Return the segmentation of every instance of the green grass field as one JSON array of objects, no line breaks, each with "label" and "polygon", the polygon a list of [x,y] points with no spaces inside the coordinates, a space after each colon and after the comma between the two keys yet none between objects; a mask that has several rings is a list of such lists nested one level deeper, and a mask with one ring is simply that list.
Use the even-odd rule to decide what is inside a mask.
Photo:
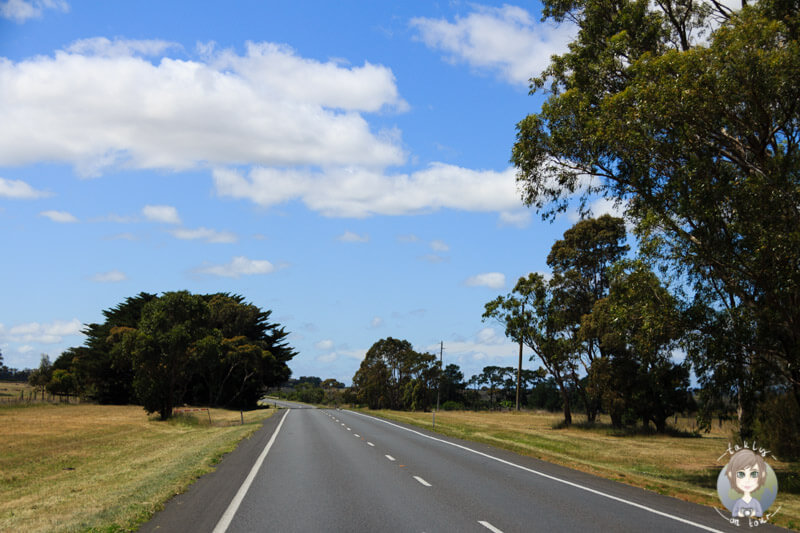
[{"label": "green grass field", "polygon": [[[541,412],[496,412],[440,411],[436,416],[436,431],[445,435],[492,445],[518,453],[538,458],[685,500],[721,508],[716,489],[717,476],[728,460],[726,452],[733,428],[728,424],[691,438],[693,421],[689,419],[678,419],[677,430],[670,435],[623,434],[613,430],[601,419],[597,426],[589,428],[573,415],[577,426],[567,429],[556,429],[563,418],[560,414]],[[769,459],[769,463],[778,474],[779,484],[777,500],[768,513],[782,507],[771,522],[777,525],[800,531],[800,464],[783,462]],[[429,429],[432,425],[432,414],[367,410],[363,412]]]},{"label": "green grass field", "polygon": [[136,529],[137,524],[145,521],[173,495],[182,492],[198,477],[210,471],[223,455],[232,450],[241,439],[253,433],[275,410],[265,409],[245,413],[243,426],[238,411],[211,410],[212,425],[204,412],[163,422],[147,416],[142,408],[137,406],[63,405],[39,404],[12,406],[0,405],[0,426],[3,430],[0,458],[0,531],[120,531]]}]

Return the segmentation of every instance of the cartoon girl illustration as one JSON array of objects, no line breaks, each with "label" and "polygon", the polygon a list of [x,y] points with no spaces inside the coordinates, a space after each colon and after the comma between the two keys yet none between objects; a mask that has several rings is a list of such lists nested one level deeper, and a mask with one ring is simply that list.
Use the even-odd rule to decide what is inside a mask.
[{"label": "cartoon girl illustration", "polygon": [[763,458],[758,454],[747,448],[738,451],[733,455],[728,465],[726,475],[732,489],[743,496],[735,501],[732,510],[732,517],[762,517],[763,513],[761,502],[751,495],[765,484],[767,477],[767,467]]}]

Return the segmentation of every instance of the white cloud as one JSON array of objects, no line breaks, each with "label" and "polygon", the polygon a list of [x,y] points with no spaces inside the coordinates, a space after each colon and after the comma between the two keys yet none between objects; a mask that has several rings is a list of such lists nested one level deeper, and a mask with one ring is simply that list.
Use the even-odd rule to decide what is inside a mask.
[{"label": "white cloud", "polygon": [[361,235],[348,231],[336,238],[341,242],[354,243],[365,243],[369,241],[369,237],[367,234]]},{"label": "white cloud", "polygon": [[384,320],[380,317],[376,316],[375,318],[374,316],[370,323],[370,327],[374,329],[380,327],[384,324]]},{"label": "white cloud", "polygon": [[435,240],[430,243],[431,249],[438,252],[446,252],[450,250],[450,248],[448,244],[440,240]]},{"label": "white cloud", "polygon": [[321,350],[329,350],[333,348],[334,344],[332,340],[326,339],[313,344],[315,348]]},{"label": "white cloud", "polygon": [[465,281],[465,284],[472,287],[477,286],[482,286],[494,289],[500,289],[506,286],[506,279],[504,274],[496,272],[490,272],[488,273],[484,273],[478,274],[469,278]]},{"label": "white cloud", "polygon": [[[624,218],[626,208],[626,204],[623,202],[621,203],[613,199],[605,198],[598,198],[589,204],[590,215],[595,218],[608,214],[615,217]],[[568,219],[576,223],[580,218],[578,211],[570,211]]]},{"label": "white cloud", "polygon": [[217,195],[248,199],[262,206],[271,206],[298,199],[309,208],[326,216],[363,218],[373,215],[404,215],[428,212],[443,208],[487,212],[496,211],[501,212],[518,208],[520,201],[516,188],[515,171],[512,166],[501,172],[486,170],[473,170],[446,164],[437,163],[411,174],[385,175],[381,172],[362,168],[330,169],[318,173],[260,167],[252,169],[247,177],[232,169],[216,169],[213,173]]},{"label": "white cloud", "polygon": [[51,220],[58,223],[73,223],[78,222],[78,219],[70,213],[63,211],[50,210],[39,213],[40,215],[50,219]]},{"label": "white cloud", "polygon": [[408,234],[404,235],[399,235],[397,238],[398,241],[404,243],[413,243],[419,241],[419,239],[416,235],[412,234]]},{"label": "white cloud", "polygon": [[391,69],[369,63],[351,67],[305,59],[288,47],[269,43],[247,43],[244,56],[230,51],[212,51],[201,60],[177,59],[164,54],[173,45],[160,41],[107,40],[102,38],[79,41],[51,56],[38,56],[17,62],[0,57],[0,165],[21,165],[46,160],[71,164],[83,175],[95,176],[112,167],[182,170],[212,165],[256,164],[265,166],[350,165],[381,167],[403,163],[406,157],[396,132],[373,132],[362,114],[408,107],[399,95]]},{"label": "white cloud", "polygon": [[452,22],[442,19],[414,18],[410,24],[419,31],[419,37],[428,47],[446,52],[448,61],[468,63],[473,68],[495,72],[499,77],[512,84],[527,85],[529,78],[536,76],[549,64],[552,55],[566,52],[568,43],[574,38],[576,31],[574,26],[565,22],[560,25],[538,21],[530,12],[518,7],[506,5],[500,8],[477,6],[465,17],[458,17]]},{"label": "white cloud", "polygon": [[12,180],[0,178],[0,197],[3,197],[15,199],[33,199],[45,197],[50,195],[49,193],[35,189],[25,182],[18,180]]},{"label": "white cloud", "polygon": [[331,352],[317,357],[316,360],[323,363],[330,363],[334,362],[338,359],[338,355],[337,352]]},{"label": "white cloud", "polygon": [[112,41],[104,37],[97,37],[75,41],[66,48],[66,52],[77,55],[107,57],[107,58],[131,56],[137,55],[150,56],[157,56],[162,54],[171,48],[181,48],[176,43],[160,40],[135,40],[117,39]]},{"label": "white cloud", "polygon": [[9,19],[19,23],[25,22],[28,19],[41,17],[44,9],[55,9],[66,12],[70,9],[68,3],[62,0],[8,0],[4,1],[0,1],[0,17]]},{"label": "white cloud", "polygon": [[504,342],[504,338],[498,336],[494,328],[488,327],[482,329],[476,334],[476,338],[479,343],[484,344],[496,344]]},{"label": "white cloud", "polygon": [[203,227],[195,229],[187,229],[183,228],[177,229],[171,231],[172,235],[179,239],[188,240],[203,240],[210,243],[233,243],[238,240],[237,236],[233,233],[226,231],[218,231]]},{"label": "white cloud", "polygon": [[108,272],[95,274],[91,279],[96,282],[103,283],[109,283],[120,282],[126,280],[127,276],[122,272],[118,270],[112,270]]},{"label": "white cloud", "polygon": [[514,227],[523,228],[527,227],[532,219],[530,210],[522,210],[520,211],[505,211],[500,214],[500,221],[501,225],[514,226]]},{"label": "white cloud", "polygon": [[56,321],[49,323],[43,324],[35,322],[21,324],[11,327],[6,333],[4,329],[0,330],[9,342],[28,343],[55,344],[62,342],[64,336],[79,335],[83,327],[81,323],[77,318],[70,321]]},{"label": "white cloud", "polygon": [[268,274],[275,271],[275,267],[267,260],[255,260],[249,259],[243,256],[236,256],[229,263],[222,265],[215,265],[206,267],[199,269],[200,273],[208,274],[223,277],[238,278],[244,275],[249,275]]},{"label": "white cloud", "polygon": [[150,221],[171,224],[179,224],[181,221],[176,208],[172,206],[162,205],[147,205],[141,210],[146,219]]}]

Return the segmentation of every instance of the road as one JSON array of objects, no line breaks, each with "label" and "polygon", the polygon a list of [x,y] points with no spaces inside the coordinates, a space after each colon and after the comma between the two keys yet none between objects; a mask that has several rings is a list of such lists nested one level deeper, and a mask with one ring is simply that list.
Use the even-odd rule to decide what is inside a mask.
[{"label": "road", "polygon": [[[738,531],[713,509],[681,501],[491,447],[450,438],[354,412],[316,409],[288,409],[273,416],[253,439],[249,439],[221,463],[217,471],[199,481],[188,492],[173,499],[142,531],[277,532],[375,532],[379,531],[444,532],[614,531],[619,532]],[[782,531],[763,524],[758,531]],[[745,521],[740,527],[750,529]]]}]

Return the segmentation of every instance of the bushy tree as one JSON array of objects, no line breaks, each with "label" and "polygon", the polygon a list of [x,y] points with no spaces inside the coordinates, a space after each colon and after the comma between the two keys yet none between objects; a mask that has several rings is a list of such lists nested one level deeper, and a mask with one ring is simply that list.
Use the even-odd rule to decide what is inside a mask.
[{"label": "bushy tree", "polygon": [[547,264],[552,268],[553,276],[550,282],[553,293],[554,320],[564,337],[571,340],[575,351],[570,358],[568,367],[572,383],[581,398],[589,421],[594,422],[598,409],[598,397],[584,387],[579,375],[581,369],[586,375],[595,359],[604,355],[603,344],[595,337],[584,332],[580,334],[582,317],[591,311],[596,302],[607,296],[610,285],[610,268],[630,250],[626,242],[626,232],[624,219],[604,215],[598,218],[591,218],[579,221],[564,233],[564,237],[554,243],[547,258]]},{"label": "bushy tree", "polygon": [[102,324],[90,324],[86,329],[86,345],[65,351],[57,363],[74,377],[78,387],[102,401],[120,403],[139,401],[149,412],[158,412],[162,418],[169,418],[174,407],[182,402],[205,405],[242,408],[254,407],[265,388],[285,381],[291,374],[286,363],[296,354],[287,342],[285,329],[269,321],[270,313],[246,302],[242,296],[221,293],[201,295],[181,291],[164,293],[160,296],[142,293],[103,313],[107,320]]},{"label": "bushy tree", "polygon": [[39,367],[31,372],[28,378],[28,383],[32,386],[40,390],[44,394],[47,386],[51,379],[53,370],[48,354],[42,354]]},{"label": "bushy tree", "polygon": [[581,334],[597,339],[604,348],[604,355],[594,361],[589,373],[589,383],[601,399],[615,426],[621,426],[639,418],[646,427],[651,420],[659,432],[666,431],[666,419],[686,407],[689,397],[689,364],[672,362],[672,354],[683,337],[686,327],[678,302],[661,283],[655,274],[641,262],[621,262],[613,268],[609,295],[596,302],[590,313],[584,316]]},{"label": "bushy tree", "polygon": [[435,356],[429,353],[416,352],[408,341],[390,338],[378,340],[368,351],[353,379],[353,385],[359,402],[365,404],[372,409],[380,408],[422,410],[429,409],[434,400],[440,372]]}]

